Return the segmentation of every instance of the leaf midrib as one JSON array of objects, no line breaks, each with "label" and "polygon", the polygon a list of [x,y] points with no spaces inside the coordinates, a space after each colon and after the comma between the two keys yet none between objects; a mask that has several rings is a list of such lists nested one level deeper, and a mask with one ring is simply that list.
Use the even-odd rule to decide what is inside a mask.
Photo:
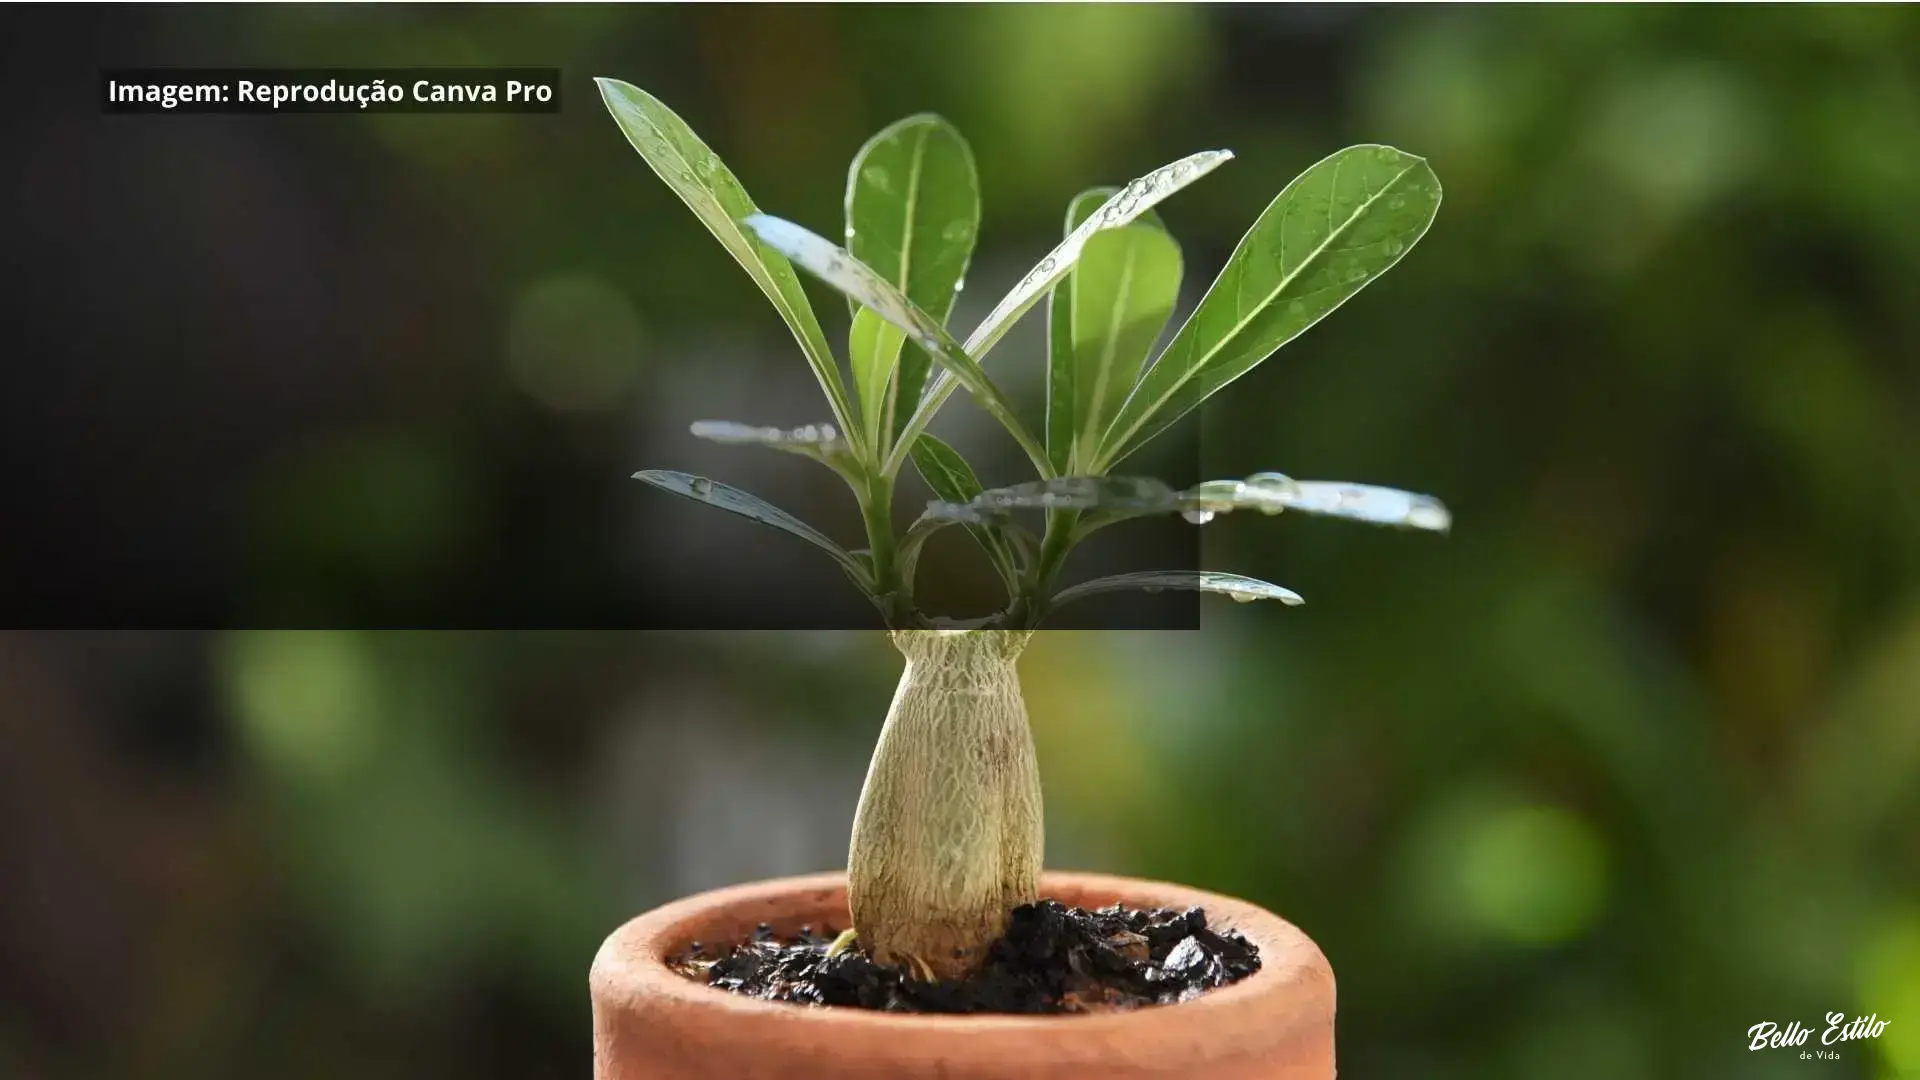
[{"label": "leaf midrib", "polygon": [[898,285],[902,293],[911,299],[910,280],[912,240],[916,231],[917,203],[927,138],[930,128],[921,124],[911,159],[902,227],[902,241],[899,256],[899,268]]},{"label": "leaf midrib", "polygon": [[[839,384],[837,363],[833,359],[817,320],[808,308],[806,320],[800,319],[799,313],[762,259],[758,257],[752,241],[720,202],[709,178],[702,178],[675,139],[642,108],[628,104],[630,109],[689,176],[699,178],[688,183],[697,185],[739,246],[750,258],[746,258],[734,244],[723,244],[774,305],[805,352],[829,399],[829,405],[841,427],[847,431],[854,428],[844,400],[844,390]],[[633,147],[672,190],[679,191],[672,178],[661,171],[638,143]],[[751,211],[758,212],[757,203],[741,189]],[[665,110],[665,105],[647,95],[645,99]],[[636,92],[644,94],[636,87],[621,83]],[[715,169],[724,169],[724,165],[716,162]]]},{"label": "leaf midrib", "polygon": [[[1089,394],[1090,412],[1083,420],[1082,433],[1090,445],[1096,433],[1112,364],[1116,355],[1120,325],[1130,297],[1138,251],[1138,237],[1129,237],[1127,241],[1127,255],[1108,321],[1108,325],[1094,384]],[[1091,447],[1092,452],[1097,454],[1099,447]]]},{"label": "leaf midrib", "polygon": [[[778,285],[763,260],[756,258],[751,262],[740,260],[737,251],[735,257],[751,275],[773,287],[774,300],[784,317],[797,312]],[[687,175],[698,177],[699,173],[668,133],[641,110],[634,110],[658,140],[670,151],[677,162],[684,167]],[[726,211],[710,184],[704,181],[694,181],[707,195],[731,234],[750,253],[754,252],[753,242]],[[814,342],[803,340],[802,344],[811,352],[815,350]],[[756,212],[759,208],[749,196],[748,205]],[[672,187],[671,178],[663,176],[667,180]]]}]

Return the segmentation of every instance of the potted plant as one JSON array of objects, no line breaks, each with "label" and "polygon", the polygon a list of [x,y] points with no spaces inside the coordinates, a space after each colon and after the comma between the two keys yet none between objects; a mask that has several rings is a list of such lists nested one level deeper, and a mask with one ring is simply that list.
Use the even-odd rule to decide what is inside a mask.
[{"label": "potted plant", "polygon": [[[886,127],[859,150],[848,177],[844,247],[759,210],[730,171],[675,113],[636,86],[600,78],[602,98],[633,147],[738,261],[788,323],[827,398],[827,421],[792,431],[701,421],[695,435],[806,455],[841,475],[860,506],[867,546],[852,551],[757,497],[708,478],[652,469],[635,475],[647,484],[787,531],[826,551],[877,609],[907,663],[877,743],[854,823],[846,873],[745,885],[680,901],[637,918],[610,937],[593,965],[598,1077],[1325,1077],[1333,1075],[1333,978],[1324,956],[1300,930],[1250,904],[1171,885],[1091,875],[1042,873],[1042,796],[1015,663],[1031,635],[1060,605],[1114,589],[1186,589],[1299,604],[1296,593],[1250,577],[1189,569],[1128,573],[1059,588],[1056,579],[1073,548],[1094,531],[1138,515],[1178,513],[1197,523],[1236,510],[1317,514],[1444,531],[1449,514],[1436,499],[1385,488],[1260,474],[1183,489],[1113,471],[1140,447],[1389,269],[1428,229],[1441,195],[1426,160],[1383,145],[1354,146],[1327,157],[1285,187],[1253,224],[1199,305],[1150,364],[1149,354],[1176,305],[1182,252],[1151,208],[1230,159],[1228,151],[1198,152],[1117,188],[1092,188],[1069,203],[1062,242],[1026,274],[962,343],[945,326],[976,240],[980,206],[971,149],[951,124],[926,114]],[[1070,1017],[928,1015],[764,1001],[711,986],[716,958],[794,948],[814,972],[854,963],[887,975],[895,1009],[910,988],[954,985],[1007,958],[1006,941],[1069,908],[1101,927],[1097,949],[1131,951],[1165,987],[1174,967],[1212,965],[1208,992],[1161,992],[1170,1005]],[[999,612],[963,623],[924,614],[915,602],[915,563],[929,535],[954,523],[970,532],[1006,587]],[[964,388],[1025,451],[1037,479],[985,490],[965,459],[925,429],[955,388]],[[1030,431],[981,363],[1013,322],[1045,297],[1050,301],[1046,428]],[[854,304],[844,374],[801,289],[798,270],[831,284]],[[894,524],[896,481],[910,462],[940,498],[901,533]],[[1245,958],[1238,980],[1196,942]],[[1028,508],[1043,514],[1037,534],[1013,518]]]}]

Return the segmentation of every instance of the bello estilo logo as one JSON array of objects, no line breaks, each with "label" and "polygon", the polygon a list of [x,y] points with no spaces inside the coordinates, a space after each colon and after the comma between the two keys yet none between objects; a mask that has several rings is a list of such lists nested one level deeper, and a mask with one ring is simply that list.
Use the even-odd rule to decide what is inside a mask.
[{"label": "bello estilo logo", "polygon": [[[1878,1018],[1877,1014],[1853,1018],[1850,1022],[1842,1011],[1825,1014],[1826,1025],[1819,1043],[1824,1047],[1852,1041],[1878,1038],[1892,1022]],[[1789,1022],[1784,1027],[1768,1020],[1748,1028],[1749,1051],[1804,1047],[1812,1033],[1811,1029],[1797,1022]],[[1838,1057],[1838,1051],[1802,1049],[1801,1057]]]}]

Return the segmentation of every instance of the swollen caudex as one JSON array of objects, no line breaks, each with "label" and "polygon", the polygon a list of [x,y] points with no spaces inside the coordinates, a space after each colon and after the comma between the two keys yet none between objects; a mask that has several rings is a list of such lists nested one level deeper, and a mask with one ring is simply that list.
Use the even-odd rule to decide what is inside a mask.
[{"label": "swollen caudex", "polygon": [[1040,782],[1015,664],[1031,632],[991,630],[901,630],[890,635],[908,662],[877,744],[856,815],[849,855],[848,900],[858,940],[877,961],[904,964],[942,978],[960,977],[980,964],[988,946],[1004,932],[1011,909],[1037,899],[1044,841]]}]

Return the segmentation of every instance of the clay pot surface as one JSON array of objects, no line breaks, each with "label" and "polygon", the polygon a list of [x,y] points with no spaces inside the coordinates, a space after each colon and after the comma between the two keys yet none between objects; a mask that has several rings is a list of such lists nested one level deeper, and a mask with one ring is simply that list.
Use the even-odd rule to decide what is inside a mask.
[{"label": "clay pot surface", "polygon": [[1118,902],[1137,908],[1205,908],[1211,925],[1239,930],[1259,947],[1263,967],[1254,975],[1185,1003],[1110,1014],[1044,1016],[894,1014],[848,1007],[813,1007],[757,1000],[697,983],[669,969],[664,961],[696,940],[712,945],[742,941],[763,921],[788,934],[803,926],[848,926],[844,874],[830,873],[745,884],[684,898],[639,916],[610,935],[593,963],[591,978],[596,1080],[1045,1080],[1137,1080],[1178,1077],[1187,1080],[1326,1080],[1334,1076],[1335,982],[1330,966],[1315,942],[1285,920],[1244,901],[1176,885],[1096,874],[1047,873],[1041,895],[1087,909]]}]

